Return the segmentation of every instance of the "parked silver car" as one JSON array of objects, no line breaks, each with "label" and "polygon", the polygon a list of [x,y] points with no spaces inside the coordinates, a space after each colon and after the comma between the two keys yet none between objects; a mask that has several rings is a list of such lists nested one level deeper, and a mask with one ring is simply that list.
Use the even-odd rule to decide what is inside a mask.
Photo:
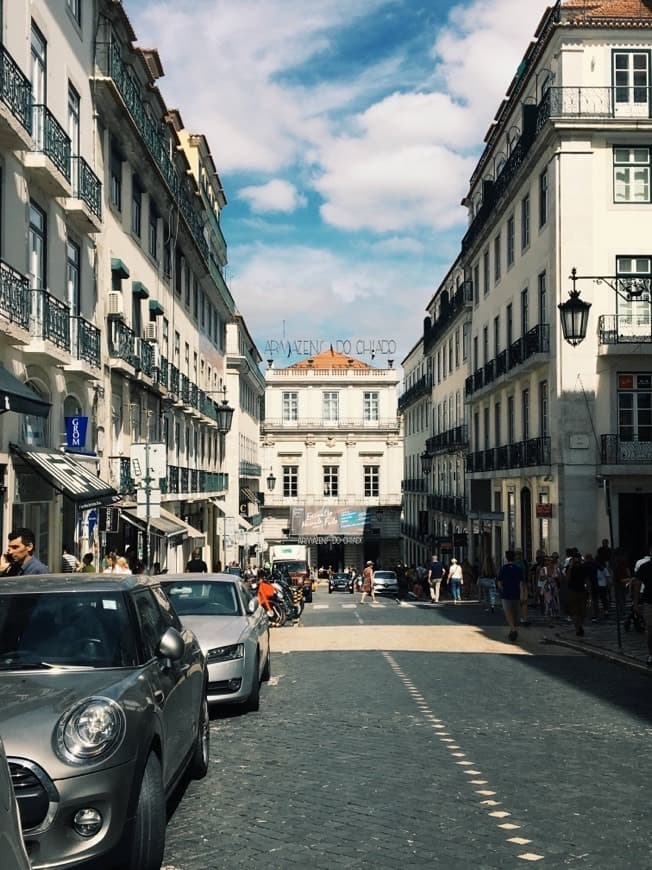
[{"label": "parked silver car", "polygon": [[18,809],[12,785],[10,771],[3,743],[0,738],[0,856],[2,856],[2,866],[16,870],[30,870],[30,863],[24,846]]},{"label": "parked silver car", "polygon": [[0,577],[0,729],[6,748],[28,853],[34,868],[73,868],[84,862],[102,862],[130,870],[159,870],[164,850],[167,797],[187,771],[199,778],[207,773],[209,732],[205,660],[197,639],[180,622],[156,577],[77,574]]},{"label": "parked silver car", "polygon": [[374,570],[374,589],[375,593],[387,593],[398,594],[398,581],[396,573],[390,570]]},{"label": "parked silver car", "polygon": [[271,671],[270,661],[269,623],[266,613],[246,584],[233,574],[212,574],[167,575],[161,583],[184,625],[197,636],[206,657],[208,669],[208,703],[244,703],[249,710],[259,710],[260,683],[269,679]]}]

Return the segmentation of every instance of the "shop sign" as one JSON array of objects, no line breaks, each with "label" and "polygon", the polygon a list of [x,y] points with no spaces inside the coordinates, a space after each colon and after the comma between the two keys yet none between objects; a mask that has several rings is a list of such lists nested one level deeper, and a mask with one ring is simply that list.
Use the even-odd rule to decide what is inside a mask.
[{"label": "shop sign", "polygon": [[535,506],[535,515],[537,519],[547,519],[552,518],[553,510],[552,512],[553,507],[551,503],[537,503]]}]

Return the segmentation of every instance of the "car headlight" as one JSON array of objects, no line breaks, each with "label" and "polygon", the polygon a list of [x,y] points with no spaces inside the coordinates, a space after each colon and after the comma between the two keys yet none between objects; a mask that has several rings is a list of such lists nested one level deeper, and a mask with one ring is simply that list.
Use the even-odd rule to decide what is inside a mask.
[{"label": "car headlight", "polygon": [[77,704],[61,717],[56,727],[56,752],[63,760],[76,764],[80,764],[107,758],[118,748],[124,737],[126,726],[125,714],[121,706],[111,699],[103,697],[90,697]]},{"label": "car headlight", "polygon": [[244,644],[235,644],[208,649],[207,655],[207,662],[210,663],[239,659],[244,657]]}]

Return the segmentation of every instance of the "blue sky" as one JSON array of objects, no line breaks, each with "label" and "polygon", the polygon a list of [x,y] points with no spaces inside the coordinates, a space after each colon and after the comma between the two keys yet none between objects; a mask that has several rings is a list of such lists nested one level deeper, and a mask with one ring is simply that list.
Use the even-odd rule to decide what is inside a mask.
[{"label": "blue sky", "polygon": [[229,249],[228,283],[262,355],[284,363],[298,359],[277,348],[281,342],[320,341],[340,347],[348,340],[355,355],[372,363],[371,350],[378,343],[373,365],[384,365],[389,355],[399,362],[419,338],[426,305],[457,254],[466,223],[466,211],[460,206],[487,130],[547,5],[545,0],[471,0],[461,3],[413,0],[123,0],[142,47],[158,48],[166,76],[158,82],[168,106],[179,109],[187,129],[206,135],[229,202],[221,218]]}]

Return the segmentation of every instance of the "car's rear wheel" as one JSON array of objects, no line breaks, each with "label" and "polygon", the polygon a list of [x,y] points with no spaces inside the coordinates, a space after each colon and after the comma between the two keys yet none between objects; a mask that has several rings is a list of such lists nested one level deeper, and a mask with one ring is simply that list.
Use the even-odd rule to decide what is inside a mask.
[{"label": "car's rear wheel", "polygon": [[208,704],[205,692],[203,691],[199,717],[198,730],[194,752],[189,768],[189,774],[194,779],[201,779],[205,777],[208,771],[209,764],[210,742],[210,720],[208,708]]},{"label": "car's rear wheel", "polygon": [[118,866],[123,870],[160,870],[164,853],[166,818],[166,805],[160,763],[156,755],[151,753],[146,764],[141,783],[133,829],[126,860]]}]

